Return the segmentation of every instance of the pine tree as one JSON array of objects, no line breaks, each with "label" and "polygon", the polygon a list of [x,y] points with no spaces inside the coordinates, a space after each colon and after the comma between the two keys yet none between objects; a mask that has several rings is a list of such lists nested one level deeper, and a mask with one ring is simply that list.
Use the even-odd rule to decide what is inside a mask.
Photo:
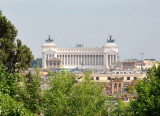
[{"label": "pine tree", "polygon": [[0,64],[5,66],[7,71],[11,73],[18,72],[19,72],[28,68],[31,64],[31,62],[33,58],[31,50],[26,45],[22,45],[22,44],[21,40],[17,39],[16,40],[17,32],[17,31],[14,25],[4,16],[3,17],[1,10],[0,12]]}]

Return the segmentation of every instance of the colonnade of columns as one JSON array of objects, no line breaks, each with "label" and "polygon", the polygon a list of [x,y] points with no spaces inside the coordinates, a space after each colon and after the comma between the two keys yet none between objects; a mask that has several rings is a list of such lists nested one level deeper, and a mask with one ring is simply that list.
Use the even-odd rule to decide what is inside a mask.
[{"label": "colonnade of columns", "polygon": [[46,59],[49,59],[54,57],[54,55],[52,54],[46,54]]},{"label": "colonnade of columns", "polygon": [[123,82],[111,82],[110,86],[111,85],[110,89],[111,87],[111,93],[113,94],[119,92],[120,92],[120,90],[123,86]]},{"label": "colonnade of columns", "polygon": [[72,66],[79,65],[104,65],[108,66],[112,64],[113,63],[119,62],[118,61],[118,55],[113,54],[115,55],[109,54],[111,55],[106,55],[106,56],[102,54],[89,54],[91,55],[84,54],[80,54],[82,55],[78,54],[77,55],[75,54],[47,54],[43,53],[42,56],[43,57],[42,60],[43,58],[42,64],[43,66],[41,67],[46,68],[46,60],[51,58],[56,57],[59,59],[60,59],[62,65],[67,65],[69,66],[74,65]]},{"label": "colonnade of columns", "polygon": [[62,55],[57,55],[57,58],[61,60],[63,65],[104,65],[104,55],[82,55],[84,54],[80,55],[70,55],[62,54],[64,55],[60,54]]},{"label": "colonnade of columns", "polygon": [[108,55],[108,65],[111,65],[113,63],[118,62],[118,56],[116,55]]}]

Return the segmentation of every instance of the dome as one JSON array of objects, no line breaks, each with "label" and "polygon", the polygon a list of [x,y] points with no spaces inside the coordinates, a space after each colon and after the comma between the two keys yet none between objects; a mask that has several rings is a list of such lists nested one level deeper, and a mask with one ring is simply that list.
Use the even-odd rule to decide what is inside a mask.
[{"label": "dome", "polygon": [[52,40],[48,34],[48,39],[44,41],[46,41],[46,43],[41,46],[43,47],[56,47],[56,45],[57,44],[53,43],[53,38]]},{"label": "dome", "polygon": [[105,48],[118,48],[118,45],[115,43],[108,43],[103,46]]},{"label": "dome", "polygon": [[109,35],[109,39],[107,39],[107,44],[106,44],[102,47],[107,48],[118,48],[118,46],[115,42],[115,39],[112,39],[112,35]]}]

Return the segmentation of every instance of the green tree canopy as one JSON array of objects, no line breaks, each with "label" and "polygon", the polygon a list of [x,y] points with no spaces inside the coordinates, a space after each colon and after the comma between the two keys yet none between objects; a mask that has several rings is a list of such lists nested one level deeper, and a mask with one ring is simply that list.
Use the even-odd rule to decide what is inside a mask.
[{"label": "green tree canopy", "polygon": [[31,62],[32,66],[32,68],[38,67],[42,68],[42,58],[39,58],[35,59]]},{"label": "green tree canopy", "polygon": [[0,93],[0,115],[3,116],[33,116],[34,114],[29,110],[25,108],[22,102],[18,102],[13,98],[10,96],[6,94]]},{"label": "green tree canopy", "polygon": [[139,81],[139,83],[138,83],[136,88],[138,96],[138,98],[134,101],[131,102],[131,109],[133,110],[134,114],[134,115],[145,116],[159,116],[160,114],[160,109],[159,111],[160,107],[160,64],[156,69],[155,65],[152,69],[149,70],[147,74],[147,78],[146,78],[143,80]]},{"label": "green tree canopy", "polygon": [[81,83],[75,83],[75,79],[73,74],[69,74],[69,73],[65,71],[62,71],[56,74],[53,74],[53,77],[50,78],[50,83],[48,87],[49,89],[45,92],[44,99],[44,114],[47,116],[55,115],[58,116],[64,115],[77,116],[82,115],[84,116],[105,115],[107,114],[107,110],[105,102],[106,100],[106,96],[102,93],[103,89],[103,86],[99,83],[97,83],[91,82],[90,75],[86,73],[86,75]]},{"label": "green tree canopy", "polygon": [[8,72],[12,73],[17,72],[21,72],[19,71],[24,70],[31,66],[31,62],[33,59],[32,53],[30,49],[26,45],[22,45],[22,44],[21,40],[17,39],[16,40],[17,32],[17,31],[14,25],[4,16],[3,17],[1,10],[0,13],[0,64],[2,64],[7,67]]}]

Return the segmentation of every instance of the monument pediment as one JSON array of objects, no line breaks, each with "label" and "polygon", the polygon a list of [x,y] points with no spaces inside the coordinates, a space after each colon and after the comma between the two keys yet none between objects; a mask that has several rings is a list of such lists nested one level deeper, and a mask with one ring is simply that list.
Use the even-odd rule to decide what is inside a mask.
[{"label": "monument pediment", "polygon": [[117,53],[117,52],[113,50],[109,50],[111,51],[108,51],[108,53],[113,53],[113,54]]},{"label": "monument pediment", "polygon": [[46,50],[42,52],[49,53],[53,53],[53,54],[57,52],[55,51],[52,50],[52,49],[48,49],[50,50]]}]

